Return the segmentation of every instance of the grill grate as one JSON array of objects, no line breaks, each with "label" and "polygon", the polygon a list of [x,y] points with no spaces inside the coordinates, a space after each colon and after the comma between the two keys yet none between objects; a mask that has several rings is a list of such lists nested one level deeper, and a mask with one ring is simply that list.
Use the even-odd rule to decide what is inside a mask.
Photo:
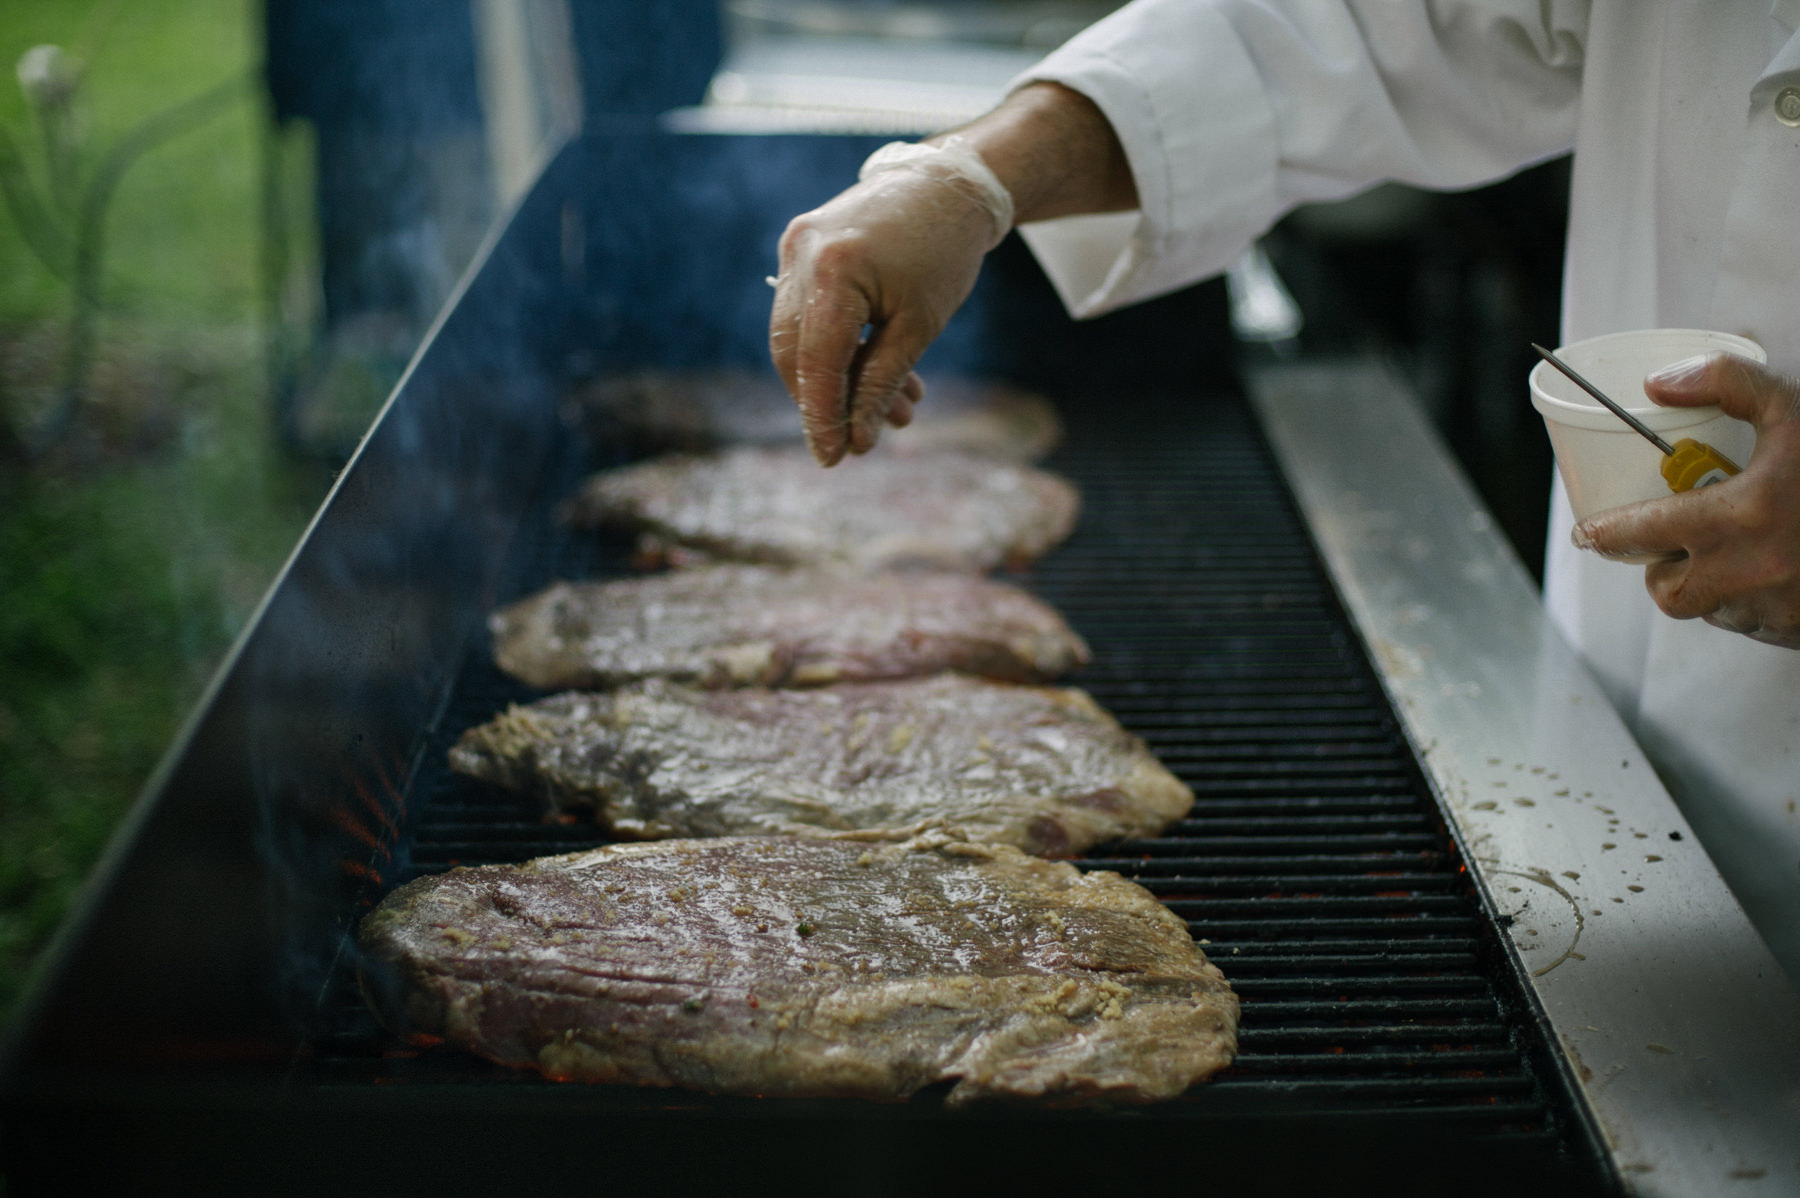
[{"label": "grill grate", "polygon": [[[1068,444],[1051,464],[1082,486],[1085,512],[1075,537],[1017,580],[1058,608],[1091,643],[1095,663],[1077,679],[1196,791],[1193,812],[1162,837],[1112,843],[1077,863],[1137,879],[1184,919],[1242,997],[1241,1054],[1231,1070],[1156,1113],[1180,1118],[1256,1109],[1420,1115],[1581,1155],[1571,1102],[1549,1065],[1543,1030],[1530,1014],[1359,645],[1332,594],[1253,420],[1239,400],[1188,401],[1154,429],[1072,420]],[[384,875],[390,885],[453,865],[516,860],[588,847],[602,839],[591,825],[545,822],[536,803],[452,775],[443,764],[449,742],[508,703],[533,697],[489,664],[484,641],[471,652],[409,790],[406,822]],[[529,1086],[544,1084],[446,1049],[415,1051],[387,1039],[361,1004],[347,965],[327,994],[300,1076],[322,1084],[395,1082]],[[628,569],[624,543],[563,535],[550,510],[591,462],[570,461],[519,531],[510,599],[561,577],[608,577]],[[667,1108],[671,1098],[607,1092],[594,1102]],[[741,1110],[728,1101],[683,1095],[682,1109]]]}]

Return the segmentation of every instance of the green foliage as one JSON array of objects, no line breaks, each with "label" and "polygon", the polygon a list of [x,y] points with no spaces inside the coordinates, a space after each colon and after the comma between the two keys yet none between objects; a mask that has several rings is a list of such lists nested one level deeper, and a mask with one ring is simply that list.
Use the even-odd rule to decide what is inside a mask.
[{"label": "green foliage", "polygon": [[22,965],[44,940],[174,725],[173,703],[193,686],[192,671],[173,648],[185,638],[184,622],[207,619],[215,605],[188,579],[184,587],[171,579],[166,550],[146,535],[144,512],[120,508],[143,502],[142,479],[123,477],[101,482],[7,488],[8,517],[0,527],[0,671],[7,683],[0,701],[0,1006],[13,997]]},{"label": "green foliage", "polygon": [[0,481],[0,795],[0,1014],[17,998],[28,962],[40,950],[122,815],[200,695],[206,680],[253,610],[327,484],[319,470],[282,459],[267,433],[256,338],[250,331],[174,336],[163,332],[125,338],[143,373],[164,376],[189,412],[177,447],[80,471],[45,470]]},{"label": "green foliage", "polygon": [[[257,151],[263,113],[252,100],[173,140],[132,166],[112,204],[107,231],[106,303],[112,311],[156,313],[172,318],[230,320],[251,318],[256,299]],[[6,0],[0,27],[0,124],[10,130],[33,171],[42,171],[40,135],[14,77],[14,64],[30,46],[49,42],[74,47],[98,10],[114,9],[109,22],[102,11],[90,25],[105,32],[87,64],[84,92],[85,144],[92,148],[110,146],[147,116],[252,69],[260,60],[258,6],[249,0],[139,0],[117,5],[50,0]],[[9,215],[0,214],[0,321],[35,319],[63,309],[67,290],[25,246]]]},{"label": "green foliage", "polygon": [[[0,1018],[17,1001],[23,977],[282,561],[329,482],[316,467],[295,466],[278,455],[271,433],[258,312],[260,106],[253,90],[221,115],[154,148],[131,166],[108,211],[104,301],[86,428],[68,452],[25,468],[0,463]],[[30,45],[56,42],[78,53],[82,29],[103,4],[114,20],[86,65],[84,146],[104,147],[145,118],[254,68],[261,57],[255,0],[4,0],[0,12],[0,123],[11,132],[29,169],[42,171],[41,145],[13,76],[13,64]],[[0,207],[0,403],[41,411],[69,310],[69,292],[28,249],[7,211]]]}]

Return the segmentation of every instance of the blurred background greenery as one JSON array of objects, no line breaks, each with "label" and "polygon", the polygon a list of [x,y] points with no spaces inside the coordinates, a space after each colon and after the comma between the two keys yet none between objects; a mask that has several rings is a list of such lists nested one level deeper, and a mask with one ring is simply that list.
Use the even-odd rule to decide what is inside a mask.
[{"label": "blurred background greenery", "polygon": [[270,425],[270,332],[303,323],[312,297],[268,280],[305,276],[265,257],[272,246],[305,255],[311,191],[307,154],[283,152],[254,76],[262,52],[256,0],[6,0],[0,25],[0,125],[15,150],[14,184],[54,206],[46,174],[46,128],[11,69],[33,45],[61,45],[81,70],[69,114],[78,180],[93,180],[108,153],[150,120],[211,90],[224,93],[158,131],[125,166],[105,211],[95,331],[83,402],[65,435],[42,444],[60,396],[75,291],[28,246],[17,202],[0,215],[0,419],[9,443],[0,461],[0,1017],[16,1002],[29,968],[330,484],[329,468],[282,454]]}]

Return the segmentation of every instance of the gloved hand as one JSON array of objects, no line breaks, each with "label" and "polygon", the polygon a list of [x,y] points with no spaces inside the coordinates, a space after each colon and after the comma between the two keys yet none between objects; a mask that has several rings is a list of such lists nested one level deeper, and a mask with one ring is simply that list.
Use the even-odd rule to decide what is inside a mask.
[{"label": "gloved hand", "polygon": [[1011,199],[974,153],[953,137],[942,152],[923,147],[884,148],[865,165],[863,180],[823,206],[792,219],[779,242],[779,270],[770,326],[770,351],[779,374],[798,403],[808,446],[822,465],[831,466],[848,452],[865,453],[875,445],[882,422],[904,427],[923,391],[912,367],[973,289],[984,254],[1002,239],[1012,224]]},{"label": "gloved hand", "polygon": [[1750,461],[1739,475],[1712,486],[1596,513],[1574,527],[1574,545],[1612,558],[1651,553],[1673,555],[1646,567],[1646,586],[1659,608],[1676,619],[1701,618],[1714,626],[1772,644],[1800,650],[1800,381],[1737,355],[1720,353],[1686,359],[1647,376],[1644,389],[1656,403],[1674,406],[1718,405],[1726,414],[1755,424],[1758,439]]}]

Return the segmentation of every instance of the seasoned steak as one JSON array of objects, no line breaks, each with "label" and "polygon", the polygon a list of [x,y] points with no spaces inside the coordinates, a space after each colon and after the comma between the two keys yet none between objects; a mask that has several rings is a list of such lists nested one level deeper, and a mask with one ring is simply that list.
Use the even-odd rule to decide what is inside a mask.
[{"label": "seasoned steak", "polygon": [[[737,445],[790,445],[802,442],[801,424],[795,403],[773,373],[724,370],[675,371],[648,369],[601,377],[572,394],[570,407],[598,441],[612,448],[622,443],[655,452],[674,451],[699,452]],[[950,448],[1024,462],[1047,455],[1062,439],[1062,425],[1054,407],[1044,398],[1001,383],[936,375],[927,380],[925,395],[907,428],[882,431],[884,451],[905,453]]]},{"label": "seasoned steak", "polygon": [[973,571],[1034,559],[1069,535],[1077,513],[1078,493],[1065,479],[1030,467],[959,453],[925,453],[904,457],[877,453],[822,470],[804,448],[742,448],[707,456],[674,455],[603,472],[590,479],[566,511],[577,526],[612,525],[644,531],[658,543],[703,556],[780,564],[837,564],[867,571],[898,565],[923,565]]},{"label": "seasoned steak", "polygon": [[558,810],[591,809],[600,823],[631,837],[814,835],[826,831],[905,827],[931,817],[967,829],[977,838],[1043,855],[1064,855],[1122,835],[1153,835],[1189,810],[1193,794],[1087,695],[1076,689],[1022,686],[947,674],[927,679],[847,684],[817,689],[704,691],[653,681],[606,693],[567,693],[520,707],[465,733],[449,753],[452,766],[461,772],[543,796]]},{"label": "seasoned steak", "polygon": [[725,565],[608,582],[558,583],[489,617],[496,659],[503,669],[531,685],[546,688],[602,687],[659,675],[708,687],[792,686],[925,675],[949,669],[1009,680],[1042,682],[1087,662],[1087,647],[1054,610],[1015,587],[965,573],[895,572],[864,577],[814,569],[787,570]]},{"label": "seasoned steak", "polygon": [[954,1081],[947,1104],[1021,1098],[1055,1105],[1171,1099],[1232,1062],[1238,1000],[1174,915],[1131,882],[928,829],[916,835],[694,840],[614,846],[512,866],[465,868],[415,880],[391,894],[360,926],[364,991],[389,1027],[415,1038],[439,1037],[502,1064],[534,1068],[554,1079],[698,1089],[730,1094],[900,1099],[937,1082]]}]

